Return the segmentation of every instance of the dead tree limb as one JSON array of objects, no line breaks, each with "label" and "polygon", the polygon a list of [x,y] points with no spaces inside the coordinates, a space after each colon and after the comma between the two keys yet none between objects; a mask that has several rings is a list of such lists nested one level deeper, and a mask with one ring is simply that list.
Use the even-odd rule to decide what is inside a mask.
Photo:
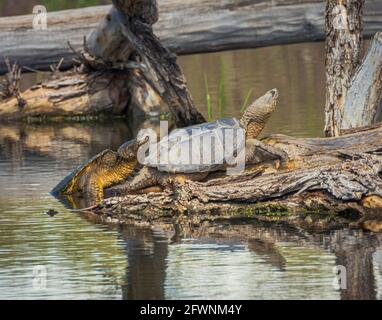
[{"label": "dead tree limb", "polygon": [[325,25],[326,31],[326,86],[327,90],[325,112],[325,127],[324,131],[326,136],[337,136],[340,134],[342,118],[347,92],[350,82],[361,59],[362,45],[362,32],[363,28],[362,23],[364,0],[327,0]]},{"label": "dead tree limb", "polygon": [[382,94],[382,33],[377,33],[373,39],[364,60],[351,81],[345,100],[343,115],[340,124],[341,131],[356,128],[368,126],[376,123],[382,111],[382,106],[381,102]]},{"label": "dead tree limb", "polygon": [[5,62],[8,68],[8,72],[5,78],[0,85],[0,101],[5,100],[12,97],[15,97],[19,108],[23,108],[26,104],[25,100],[21,97],[20,92],[20,84],[21,72],[21,68],[16,64],[11,65],[9,59],[6,59]]},{"label": "dead tree limb", "polygon": [[[135,18],[137,7],[130,8],[127,4],[136,2],[132,1],[123,2],[115,1],[117,7],[113,7],[109,13],[95,30],[89,35],[87,43],[91,52],[96,55],[107,61],[111,60],[126,62],[130,60],[140,63],[143,67],[142,73],[148,83],[161,97],[168,106],[178,127],[182,127],[191,124],[204,122],[205,120],[201,114],[196,110],[191,96],[188,90],[184,76],[177,62],[177,57],[161,44],[160,40],[154,35],[151,25],[139,18]],[[144,2],[144,16],[147,21],[156,21],[157,17],[156,6],[156,1]],[[150,18],[149,13],[155,15]],[[137,1],[138,5],[142,2]],[[133,13],[129,10],[135,10]]]}]

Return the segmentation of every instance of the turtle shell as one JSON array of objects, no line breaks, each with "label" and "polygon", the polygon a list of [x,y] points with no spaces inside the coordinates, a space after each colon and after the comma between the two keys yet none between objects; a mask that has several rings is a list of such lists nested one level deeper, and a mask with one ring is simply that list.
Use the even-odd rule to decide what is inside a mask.
[{"label": "turtle shell", "polygon": [[145,159],[144,164],[151,167],[154,167],[161,171],[175,173],[184,173],[207,172],[218,170],[227,163],[227,159],[232,159],[245,145],[245,132],[240,126],[240,122],[235,118],[226,118],[215,121],[173,130],[169,135],[165,137],[157,143],[150,146],[149,154]]}]

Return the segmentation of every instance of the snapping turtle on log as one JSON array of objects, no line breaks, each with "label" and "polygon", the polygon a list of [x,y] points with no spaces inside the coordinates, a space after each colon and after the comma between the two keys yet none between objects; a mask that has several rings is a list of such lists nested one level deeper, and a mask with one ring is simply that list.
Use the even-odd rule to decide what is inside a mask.
[{"label": "snapping turtle on log", "polygon": [[[223,161],[230,144],[232,148],[232,155],[245,151],[245,163],[256,163],[269,160],[283,160],[286,156],[281,150],[263,144],[255,139],[263,129],[268,119],[275,109],[279,94],[274,88],[258,99],[247,108],[240,121],[233,119],[225,119],[173,131],[169,136],[164,138],[154,148],[163,153],[168,152],[169,157],[166,163],[158,165],[155,159],[149,157],[145,159],[145,166],[131,182],[116,188],[112,192],[126,193],[157,185],[165,187],[175,179],[179,181],[188,180],[198,181],[204,179],[210,172],[224,169],[230,165]],[[87,200],[86,204],[98,204],[103,198],[103,189],[120,183],[129,178],[138,162],[137,153],[139,147],[147,142],[148,136],[124,143],[116,153],[110,150],[105,150],[85,164],[81,166],[57,185],[52,192],[53,195],[81,195]],[[216,138],[217,155],[221,157],[212,163],[198,163],[194,164],[187,162],[174,163],[174,154],[187,152],[198,153],[203,159],[210,150],[202,147],[201,141],[211,142],[211,137]],[[236,139],[228,139],[225,133],[227,129],[236,130]],[[240,138],[240,131],[246,131]],[[175,161],[180,159],[175,157]],[[194,131],[198,132],[195,136]]]},{"label": "snapping turtle on log", "polygon": [[[243,151],[243,165],[269,161],[282,160],[286,159],[286,154],[276,148],[262,143],[256,139],[264,128],[267,121],[275,109],[279,95],[277,88],[269,91],[248,107],[239,122],[236,118],[223,119],[216,121],[174,130],[153,147],[154,152],[144,159],[144,167],[133,180],[113,189],[111,193],[115,195],[128,193],[154,186],[165,187],[175,179],[180,182],[184,180],[199,181],[205,179],[210,172],[233,169],[232,165],[238,165],[240,155]],[[231,157],[237,155],[236,160],[229,157],[227,150],[232,147]],[[226,133],[231,130],[232,138]],[[213,154],[215,158],[211,159]]]},{"label": "snapping turtle on log", "polygon": [[[269,167],[263,172],[255,171],[236,176],[216,177],[211,176],[206,181],[176,180],[171,181],[165,190],[154,193],[113,197],[104,200],[93,210],[102,220],[129,223],[144,226],[158,225],[164,228],[172,229],[191,225],[195,227],[214,222],[227,223],[250,223],[250,221],[261,221],[296,225],[307,228],[322,229],[345,227],[360,227],[373,231],[381,231],[382,209],[382,125],[334,138],[318,138],[308,139],[294,138],[282,135],[272,135],[261,142],[286,152],[288,159],[278,167]],[[110,190],[106,189],[104,194],[109,194]]]},{"label": "snapping turtle on log", "polygon": [[[253,220],[274,221],[324,229],[341,226],[357,226],[374,231],[381,231],[382,209],[382,125],[354,130],[349,134],[333,138],[294,138],[282,135],[273,135],[261,141],[254,140],[252,134],[258,134],[264,126],[269,115],[273,111],[278,94],[272,90],[248,108],[241,120],[241,124],[246,124],[246,164],[251,166],[243,174],[226,176],[219,173],[206,174],[202,172],[185,174],[175,170],[160,171],[156,168],[145,167],[131,180],[113,187],[106,186],[104,193],[106,197],[93,211],[105,220],[120,221],[141,225],[164,224],[170,228],[184,224],[200,224],[204,221],[246,221]],[[251,116],[259,130],[249,130],[250,121],[244,121],[254,109],[264,111]],[[269,108],[254,108],[260,101],[267,101]],[[140,190],[158,184],[161,189],[153,189]],[[229,167],[224,163],[220,169]],[[214,125],[213,130],[220,128]],[[183,166],[183,172],[188,168]],[[128,144],[119,149],[124,149]],[[208,172],[215,169],[209,168]]]}]

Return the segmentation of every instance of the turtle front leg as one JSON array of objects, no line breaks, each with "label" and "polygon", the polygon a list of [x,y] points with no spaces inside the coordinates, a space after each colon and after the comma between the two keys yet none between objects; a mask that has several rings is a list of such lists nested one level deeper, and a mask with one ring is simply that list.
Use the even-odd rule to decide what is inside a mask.
[{"label": "turtle front leg", "polygon": [[288,157],[287,153],[280,149],[274,147],[270,145],[264,143],[256,139],[250,139],[246,141],[246,150],[245,148],[246,153],[245,157],[246,159],[246,164],[256,164],[264,162],[274,161],[279,160],[282,162],[287,161]]},{"label": "turtle front leg", "polygon": [[136,192],[147,188],[154,187],[160,185],[164,174],[153,168],[143,167],[139,172],[132,180],[120,185],[111,188],[106,190],[106,194],[108,197],[117,196],[122,196],[127,194]]}]

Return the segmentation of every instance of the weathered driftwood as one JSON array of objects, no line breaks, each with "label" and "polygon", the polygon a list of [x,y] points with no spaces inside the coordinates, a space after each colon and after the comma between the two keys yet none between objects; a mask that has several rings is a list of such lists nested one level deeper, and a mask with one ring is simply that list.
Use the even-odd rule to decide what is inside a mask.
[{"label": "weathered driftwood", "polygon": [[[33,87],[20,95],[26,103],[20,107],[20,100],[16,97],[7,99],[0,103],[0,120],[9,120],[20,119],[37,116],[48,117],[71,117],[96,114],[123,115],[129,109],[139,106],[146,112],[153,108],[158,108],[161,97],[169,108],[173,115],[175,123],[179,126],[203,122],[204,118],[194,107],[192,99],[186,86],[183,74],[177,63],[175,56],[162,46],[159,40],[153,33],[151,25],[146,22],[155,22],[157,17],[146,17],[147,21],[142,20],[138,12],[146,14],[149,2],[131,1],[123,2],[121,6],[116,2],[117,7],[112,7],[110,13],[102,19],[97,28],[89,35],[88,40],[84,42],[84,53],[79,54],[80,69],[63,74],[55,73],[54,79]],[[150,1],[152,7],[156,9],[156,1]]]},{"label": "weathered driftwood", "polygon": [[245,218],[259,220],[285,222],[302,226],[323,228],[343,226],[363,218],[358,224],[377,231],[379,224],[368,221],[374,219],[371,215],[382,215],[382,126],[371,130],[367,130],[336,138],[299,139],[280,135],[271,136],[264,141],[283,150],[289,155],[288,161],[280,166],[273,164],[261,164],[252,169],[264,169],[259,177],[258,172],[220,178],[211,177],[208,181],[200,182],[186,181],[182,183],[175,180],[169,189],[153,193],[128,195],[106,199],[94,211],[106,219],[113,219],[140,225],[147,225],[164,222],[173,223],[203,223],[203,221],[225,221]]},{"label": "weathered driftwood", "polygon": [[[184,54],[255,47],[278,44],[317,40],[325,39],[324,24],[324,15],[325,5],[323,0],[280,0],[246,1],[226,0],[222,1],[204,0],[195,0],[189,3],[177,0],[159,0],[159,20],[155,27],[155,32],[160,38],[163,44],[173,52]],[[73,53],[67,45],[68,40],[77,50],[81,50],[83,37],[93,30],[101,19],[109,12],[111,6],[94,7],[48,13],[48,30],[32,30],[33,15],[0,18],[0,37],[1,41],[0,58],[8,56],[20,65],[43,70],[54,64],[64,57],[63,67],[71,67]],[[378,0],[367,0],[365,6],[365,36],[372,36],[382,29],[382,3]],[[0,59],[0,74],[7,71],[4,62]]]},{"label": "weathered driftwood", "polygon": [[[3,101],[0,100],[0,120],[5,121],[35,118],[40,118],[54,120],[59,120],[63,118],[70,118],[75,119],[79,117],[122,116],[126,114],[130,100],[132,106],[138,110],[137,105],[145,109],[141,112],[147,112],[158,107],[160,103],[160,99],[150,87],[147,87],[144,80],[140,74],[133,71],[101,73],[103,72],[87,73],[81,73],[69,71],[60,74],[55,78],[34,86],[23,92],[18,95],[8,98]],[[21,97],[23,104],[19,103]]]},{"label": "weathered driftwood", "polygon": [[[134,18],[135,14],[130,7],[123,8],[130,3],[140,3],[140,1],[131,1],[123,2],[115,1],[115,5],[101,22],[97,29],[89,35],[87,43],[90,52],[105,61],[117,61],[128,62],[134,60],[142,65],[141,71],[149,84],[160,96],[168,106],[174,118],[175,123],[180,127],[203,122],[204,118],[194,107],[192,98],[188,90],[184,76],[177,62],[177,57],[162,45],[159,39],[154,35],[151,24],[146,22],[155,23],[157,19],[157,14],[156,10],[157,6],[156,1],[143,2],[142,9],[146,17],[147,22],[138,17]],[[153,8],[148,11],[147,8]],[[150,13],[154,15],[150,17]]]},{"label": "weathered driftwood", "polygon": [[362,46],[362,20],[364,0],[357,1],[349,0],[328,0],[326,7],[326,18],[325,22],[326,34],[326,85],[327,91],[326,95],[325,118],[325,127],[324,131],[326,136],[339,136],[341,128],[345,129],[342,124],[342,117],[344,110],[345,101],[350,82],[353,76],[361,58]]},{"label": "weathered driftwood", "polygon": [[[358,69],[351,82],[345,99],[343,115],[340,121],[340,131],[367,126],[371,124],[376,123],[382,111],[382,106],[381,102],[382,94],[382,33],[377,33],[371,43],[362,65]],[[371,85],[366,87],[365,83]]]}]

